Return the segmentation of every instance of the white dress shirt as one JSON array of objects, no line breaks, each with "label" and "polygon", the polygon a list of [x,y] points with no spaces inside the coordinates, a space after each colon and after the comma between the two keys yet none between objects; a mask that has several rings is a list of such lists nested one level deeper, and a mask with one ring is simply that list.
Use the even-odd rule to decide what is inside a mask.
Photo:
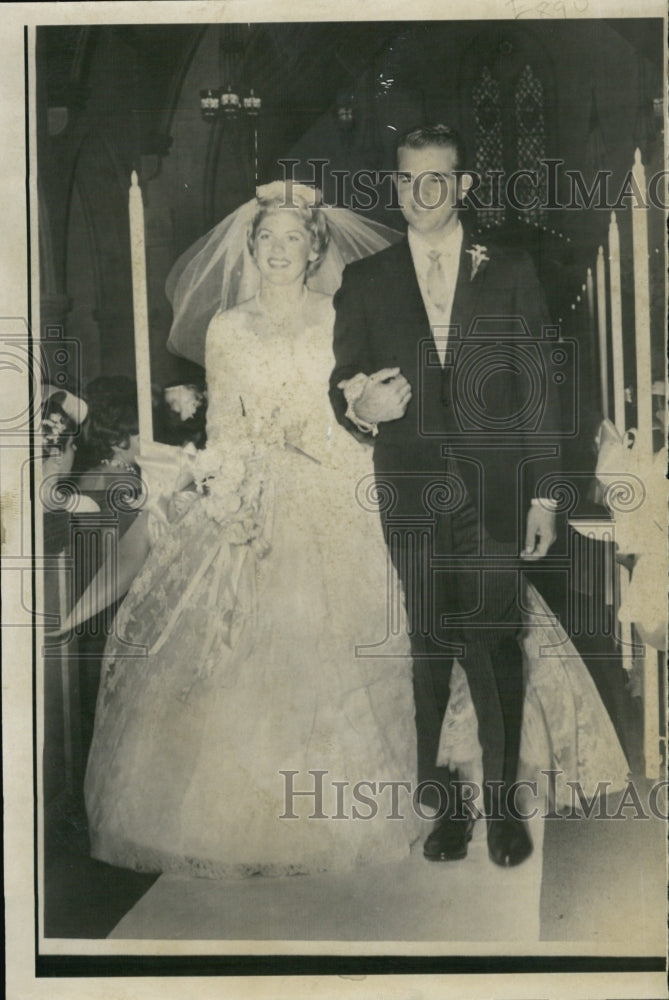
[{"label": "white dress shirt", "polygon": [[[456,284],[458,276],[463,236],[462,226],[459,222],[454,230],[445,235],[437,245],[429,244],[416,232],[409,227],[408,234],[409,246],[419,286],[434,338],[440,361],[443,367],[447,347],[448,333]],[[428,292],[428,272],[432,264],[431,252],[436,250],[439,254],[439,262],[444,277],[443,303],[440,308],[432,301]]]}]

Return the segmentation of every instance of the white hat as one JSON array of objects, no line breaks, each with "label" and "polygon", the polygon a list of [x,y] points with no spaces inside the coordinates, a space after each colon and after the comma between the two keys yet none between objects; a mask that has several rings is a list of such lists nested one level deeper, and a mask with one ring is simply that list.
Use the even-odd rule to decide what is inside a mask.
[{"label": "white hat", "polygon": [[80,427],[85,420],[88,414],[88,408],[86,402],[65,389],[61,389],[48,383],[43,389],[44,402],[57,393],[63,393],[64,397],[59,403],[66,414]]}]

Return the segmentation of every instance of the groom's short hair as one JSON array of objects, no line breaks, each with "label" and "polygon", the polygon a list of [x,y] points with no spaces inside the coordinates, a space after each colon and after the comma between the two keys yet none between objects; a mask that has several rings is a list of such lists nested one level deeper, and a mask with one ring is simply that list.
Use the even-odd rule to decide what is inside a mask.
[{"label": "groom's short hair", "polygon": [[435,124],[424,126],[414,127],[406,131],[399,137],[396,148],[397,157],[401,148],[418,149],[429,147],[453,148],[456,154],[456,168],[460,170],[464,168],[466,160],[466,152],[464,143],[460,135],[456,130],[445,124]]}]

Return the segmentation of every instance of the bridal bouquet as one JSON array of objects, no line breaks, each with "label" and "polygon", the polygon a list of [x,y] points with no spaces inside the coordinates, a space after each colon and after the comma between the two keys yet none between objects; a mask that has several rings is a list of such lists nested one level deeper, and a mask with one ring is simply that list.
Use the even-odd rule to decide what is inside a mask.
[{"label": "bridal bouquet", "polygon": [[247,441],[232,452],[208,447],[197,455],[193,462],[193,475],[197,491],[202,497],[201,501],[208,515],[227,529],[229,539],[232,544],[252,544],[262,555],[267,548],[261,537],[265,518],[263,506],[265,479],[263,459],[251,442]]}]

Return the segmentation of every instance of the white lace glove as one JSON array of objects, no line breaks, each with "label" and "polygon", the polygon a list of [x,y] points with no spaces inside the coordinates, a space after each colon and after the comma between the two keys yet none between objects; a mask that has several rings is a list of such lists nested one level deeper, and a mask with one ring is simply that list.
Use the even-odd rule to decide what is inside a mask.
[{"label": "white lace glove", "polygon": [[363,421],[355,412],[355,404],[361,397],[369,381],[370,377],[362,373],[358,373],[350,379],[341,381],[337,387],[342,390],[347,403],[347,410],[345,414],[346,418],[352,422],[358,429],[365,433],[369,433],[373,436],[377,436],[378,432],[378,424]]}]

